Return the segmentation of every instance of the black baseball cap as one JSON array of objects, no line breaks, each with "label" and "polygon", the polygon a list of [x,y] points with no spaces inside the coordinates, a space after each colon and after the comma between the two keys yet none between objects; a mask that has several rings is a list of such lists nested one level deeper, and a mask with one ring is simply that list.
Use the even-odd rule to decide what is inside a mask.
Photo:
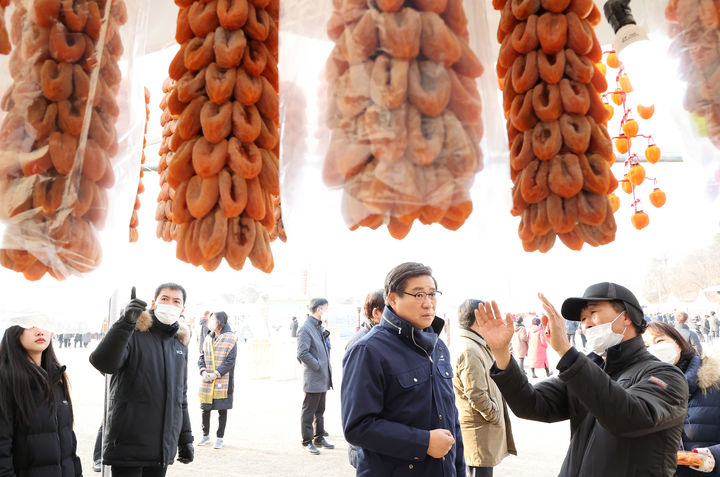
[{"label": "black baseball cap", "polygon": [[603,282],[592,285],[586,289],[582,297],[575,297],[566,299],[561,308],[561,313],[565,319],[573,321],[580,321],[580,314],[582,309],[586,306],[589,301],[622,301],[625,305],[628,314],[634,323],[641,326],[645,324],[644,313],[635,295],[628,289],[620,285],[609,282]]}]

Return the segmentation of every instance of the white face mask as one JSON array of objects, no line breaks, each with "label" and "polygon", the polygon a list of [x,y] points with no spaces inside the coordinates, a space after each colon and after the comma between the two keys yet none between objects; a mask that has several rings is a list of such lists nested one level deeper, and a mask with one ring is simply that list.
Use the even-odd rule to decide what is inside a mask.
[{"label": "white face mask", "polygon": [[169,325],[176,323],[179,319],[182,309],[178,307],[172,305],[166,304],[157,304],[154,313],[156,318],[162,323]]},{"label": "white face mask", "polygon": [[678,359],[680,353],[675,344],[670,342],[661,342],[652,345],[647,348],[648,352],[649,352],[660,360],[666,363],[674,365]]},{"label": "white face mask", "polygon": [[207,326],[210,331],[215,331],[217,328],[218,324],[215,318],[208,319]]},{"label": "white face mask", "polygon": [[613,332],[612,327],[613,323],[625,312],[621,312],[615,319],[610,322],[589,328],[584,332],[587,339],[587,347],[596,354],[601,355],[605,353],[607,349],[620,343],[624,336],[625,328],[623,329],[623,333],[620,334]]}]

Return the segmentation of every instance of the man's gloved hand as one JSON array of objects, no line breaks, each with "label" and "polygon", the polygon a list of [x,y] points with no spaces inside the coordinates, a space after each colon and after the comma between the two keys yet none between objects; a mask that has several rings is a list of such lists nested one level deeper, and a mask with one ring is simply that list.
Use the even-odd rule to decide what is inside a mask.
[{"label": "man's gloved hand", "polygon": [[203,382],[211,382],[215,379],[215,375],[214,372],[203,371],[201,375],[202,377]]},{"label": "man's gloved hand", "polygon": [[188,464],[192,462],[194,458],[194,449],[192,443],[185,444],[179,445],[178,450],[178,461],[184,464]]},{"label": "man's gloved hand", "polygon": [[714,457],[712,453],[709,449],[705,448],[698,448],[693,450],[693,452],[698,454],[698,456],[702,458],[704,462],[703,466],[690,466],[690,468],[700,472],[704,472],[708,473],[714,471],[716,463]]},{"label": "man's gloved hand", "polygon": [[128,323],[135,324],[138,320],[139,316],[145,311],[147,307],[147,303],[142,300],[136,298],[136,292],[135,287],[132,287],[131,294],[131,299],[124,309],[122,313],[123,317]]}]

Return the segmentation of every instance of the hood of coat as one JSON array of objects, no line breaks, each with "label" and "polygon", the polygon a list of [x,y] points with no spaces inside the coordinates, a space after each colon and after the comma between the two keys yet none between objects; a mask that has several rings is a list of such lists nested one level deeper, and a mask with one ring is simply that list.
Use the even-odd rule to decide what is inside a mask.
[{"label": "hood of coat", "polygon": [[[140,332],[147,332],[154,324],[153,318],[149,311],[145,310],[140,316],[134,329]],[[182,322],[178,322],[177,325],[176,337],[183,345],[187,346],[190,341],[192,332],[188,326]]]},{"label": "hood of coat", "polygon": [[720,387],[720,361],[710,356],[707,356],[702,359],[702,364],[697,374],[698,380],[698,387],[702,390],[707,390],[714,387]]}]

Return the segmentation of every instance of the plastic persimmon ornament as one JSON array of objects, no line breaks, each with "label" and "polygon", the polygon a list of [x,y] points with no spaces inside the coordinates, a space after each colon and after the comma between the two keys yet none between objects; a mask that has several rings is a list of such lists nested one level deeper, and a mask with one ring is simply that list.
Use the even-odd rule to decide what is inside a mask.
[{"label": "plastic persimmon ornament", "polygon": [[617,212],[619,209],[620,204],[620,200],[618,196],[612,193],[607,195],[613,212],[613,213]]},{"label": "plastic persimmon ornament", "polygon": [[631,140],[625,136],[619,136],[615,141],[615,147],[617,151],[621,154],[623,154],[627,153],[631,145]]},{"label": "plastic persimmon ornament", "polygon": [[633,190],[633,186],[631,182],[629,180],[627,174],[624,177],[623,181],[621,182],[621,186],[623,191],[628,194],[631,194]]},{"label": "plastic persimmon ornament", "polygon": [[621,105],[623,101],[624,95],[625,94],[621,89],[617,89],[611,94],[611,98],[613,102],[617,105]]},{"label": "plastic persimmon ornament", "polygon": [[607,66],[611,67],[612,68],[617,68],[621,65],[620,64],[619,60],[615,52],[613,52],[607,55],[606,62]]},{"label": "plastic persimmon ornament", "polygon": [[661,156],[661,151],[659,147],[655,145],[651,145],[646,148],[645,153],[645,158],[649,163],[654,164],[658,162]]},{"label": "plastic persimmon ornament", "polygon": [[651,118],[653,115],[655,110],[655,106],[654,105],[646,106],[642,105],[638,105],[637,110],[638,114],[641,118],[646,120]]},{"label": "plastic persimmon ornament", "polygon": [[623,123],[622,128],[624,135],[631,138],[636,136],[639,130],[639,127],[637,121],[633,119],[629,119]]},{"label": "plastic persimmon ornament", "polygon": [[644,167],[639,164],[633,164],[628,172],[627,177],[631,184],[635,186],[639,186],[645,180],[646,174]]},{"label": "plastic persimmon ornament", "polygon": [[637,211],[631,218],[631,222],[636,229],[640,230],[646,227],[649,223],[649,216],[645,212],[641,211]]},{"label": "plastic persimmon ornament", "polygon": [[601,62],[595,64],[596,67],[603,76],[605,76],[607,72],[607,68],[605,64]]},{"label": "plastic persimmon ornament", "polygon": [[625,93],[629,93],[633,91],[632,85],[628,76],[626,75],[622,75],[619,79],[619,83],[621,88]]},{"label": "plastic persimmon ornament", "polygon": [[656,188],[649,194],[649,199],[652,205],[658,208],[662,207],[666,202],[666,195],[660,188]]}]

